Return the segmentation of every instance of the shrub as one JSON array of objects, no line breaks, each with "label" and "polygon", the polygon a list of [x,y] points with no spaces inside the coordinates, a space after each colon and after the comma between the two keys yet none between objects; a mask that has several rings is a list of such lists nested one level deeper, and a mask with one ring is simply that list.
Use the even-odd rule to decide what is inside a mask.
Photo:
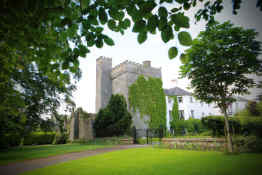
[{"label": "shrub", "polygon": [[56,134],[55,135],[55,136],[53,140],[52,144],[66,144],[68,140],[68,134],[64,133],[63,134],[59,133],[58,133]]},{"label": "shrub", "polygon": [[252,116],[257,116],[261,115],[259,110],[258,107],[257,102],[255,101],[250,101],[249,103],[248,101],[247,108],[247,109]]},{"label": "shrub", "polygon": [[199,134],[207,130],[205,126],[202,123],[200,119],[189,118],[188,120],[185,120],[185,126],[187,130],[189,133],[194,135],[195,134]]},{"label": "shrub", "polygon": [[238,137],[233,137],[233,143],[235,150],[237,150],[239,152],[262,152],[262,139],[255,136],[250,136],[246,137],[240,136]]},{"label": "shrub", "polygon": [[48,144],[52,144],[55,137],[55,134],[57,133],[51,132],[34,132],[32,133],[28,134],[30,135],[25,136],[24,141],[24,145],[37,145]]},{"label": "shrub", "polygon": [[202,123],[200,119],[189,118],[188,120],[181,120],[171,121],[171,128],[173,129],[174,133],[174,135],[185,135],[186,133],[190,135],[196,135],[201,133],[207,130],[207,129]]},{"label": "shrub", "polygon": [[[262,118],[260,117],[241,117],[237,116],[239,117],[229,117],[230,132],[234,134],[232,135],[254,135],[260,137],[262,137]],[[212,135],[215,136],[223,136],[224,134],[224,117],[222,116],[206,116],[208,117],[203,117],[201,120],[203,124],[204,125],[209,129],[212,131]]]},{"label": "shrub", "polygon": [[17,134],[5,134],[5,135],[1,137],[0,142],[0,149],[3,149],[15,146],[18,146],[20,144],[21,140],[21,136]]},{"label": "shrub", "polygon": [[95,119],[94,126],[95,132],[97,137],[103,137],[120,136],[125,134],[130,128],[132,120],[131,114],[127,111],[127,105],[124,97],[121,95],[116,94],[111,96],[109,103],[106,108],[102,109],[98,112],[97,118]]}]

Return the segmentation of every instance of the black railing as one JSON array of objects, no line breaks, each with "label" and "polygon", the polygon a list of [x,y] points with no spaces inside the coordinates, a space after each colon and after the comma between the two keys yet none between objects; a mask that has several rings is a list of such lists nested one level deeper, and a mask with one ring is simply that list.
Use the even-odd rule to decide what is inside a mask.
[{"label": "black railing", "polygon": [[134,126],[133,130],[133,134],[134,144],[135,144],[139,143],[139,139],[146,139],[146,144],[153,144],[153,138],[158,138],[158,141],[162,141],[160,140],[162,139],[164,135],[164,130],[165,132],[164,128],[157,128],[151,129],[153,128],[143,129],[136,129]]}]

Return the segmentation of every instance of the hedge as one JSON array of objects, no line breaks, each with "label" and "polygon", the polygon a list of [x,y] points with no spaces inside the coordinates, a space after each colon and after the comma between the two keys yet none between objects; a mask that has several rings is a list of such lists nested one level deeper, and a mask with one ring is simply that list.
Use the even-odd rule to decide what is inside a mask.
[{"label": "hedge", "polygon": [[3,136],[2,136],[0,140],[0,149],[4,149],[9,147],[18,146],[20,144],[21,140],[20,135],[16,134],[7,134]]},{"label": "hedge", "polygon": [[[234,134],[232,135],[243,135],[247,136],[250,135],[254,135],[260,137],[262,137],[262,117],[229,117],[230,132]],[[223,136],[224,134],[224,116],[206,116],[208,117],[203,117],[201,120],[204,126],[205,125],[208,129],[212,130],[212,135],[215,136]]]},{"label": "hedge", "polygon": [[56,134],[55,132],[34,132],[30,134],[24,138],[24,145],[37,145],[48,144],[52,144]]}]

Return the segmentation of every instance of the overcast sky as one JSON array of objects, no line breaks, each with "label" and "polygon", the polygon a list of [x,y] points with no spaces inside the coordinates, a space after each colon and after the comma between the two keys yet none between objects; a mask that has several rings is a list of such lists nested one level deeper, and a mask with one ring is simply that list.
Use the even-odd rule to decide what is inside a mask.
[{"label": "overcast sky", "polygon": [[[126,60],[129,60],[134,62],[141,63],[145,60],[150,60],[153,67],[162,67],[162,79],[164,88],[170,88],[174,86],[178,86],[184,89],[189,86],[189,81],[185,79],[178,79],[180,62],[179,57],[169,61],[168,54],[168,49],[172,46],[177,46],[182,51],[187,48],[179,47],[177,40],[169,41],[167,44],[163,43],[159,34],[155,35],[148,35],[148,38],[146,42],[140,45],[137,41],[137,34],[131,32],[131,29],[126,31],[125,35],[118,34],[105,29],[106,33],[115,41],[115,46],[105,46],[101,49],[95,48],[90,48],[91,52],[86,57],[80,59],[80,66],[83,74],[81,79],[77,84],[77,89],[73,94],[73,99],[78,107],[82,107],[85,111],[93,113],[95,112],[96,77],[96,59],[101,56],[112,58],[113,66],[114,66]],[[231,0],[226,0],[225,8],[220,14],[216,16],[216,19],[222,22],[228,20],[232,21],[235,25],[239,25],[245,28],[254,28],[257,32],[262,33],[262,13],[255,6],[256,0],[244,1],[238,15],[232,15],[232,7]],[[194,39],[202,29],[204,31],[205,24],[204,20],[196,24],[193,17],[197,9],[191,9],[185,13],[190,17],[190,29],[188,30]],[[246,97],[249,98],[253,98],[258,93],[258,89],[252,89],[252,94]],[[259,35],[259,40],[262,41],[262,34]],[[175,83],[170,80],[177,80]],[[200,4],[197,8],[201,7]]]}]

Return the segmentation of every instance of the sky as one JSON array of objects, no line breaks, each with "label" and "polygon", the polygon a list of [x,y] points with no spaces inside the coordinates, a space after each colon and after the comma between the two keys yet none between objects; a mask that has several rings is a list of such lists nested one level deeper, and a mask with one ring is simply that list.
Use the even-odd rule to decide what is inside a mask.
[{"label": "sky", "polygon": [[[126,60],[141,63],[146,60],[150,60],[153,67],[161,67],[162,73],[163,88],[169,88],[177,86],[186,90],[189,85],[190,81],[186,79],[178,79],[179,75],[179,67],[181,63],[178,56],[171,61],[168,57],[168,49],[173,46],[178,47],[180,53],[187,48],[180,46],[177,40],[172,40],[165,44],[161,39],[159,33],[156,35],[148,35],[148,39],[142,44],[137,43],[137,33],[130,32],[132,28],[126,31],[124,35],[110,31],[109,29],[105,28],[105,33],[113,39],[115,43],[114,47],[105,45],[100,49],[95,47],[89,48],[91,52],[84,58],[80,58],[80,67],[82,71],[82,79],[76,84],[77,88],[72,97],[78,107],[82,107],[86,112],[95,113],[96,79],[96,59],[101,56],[112,58],[113,67],[118,64]],[[224,10],[216,16],[216,20],[223,22],[229,20],[236,25],[246,28],[254,28],[257,32],[261,33],[258,37],[258,40],[262,41],[262,13],[259,9],[255,8],[256,0],[244,1],[238,15],[232,15],[232,7],[231,0],[225,0]],[[190,17],[190,29],[187,30],[194,39],[199,33],[201,31],[205,29],[205,22],[201,21],[195,24],[194,14],[196,13],[197,9],[203,6],[203,4],[199,4],[196,8],[186,11],[185,14]],[[261,89],[251,89],[251,94],[245,97],[252,100],[259,92],[262,92]],[[262,81],[261,77],[252,76],[258,81]],[[173,9],[174,5],[166,7]]]}]

